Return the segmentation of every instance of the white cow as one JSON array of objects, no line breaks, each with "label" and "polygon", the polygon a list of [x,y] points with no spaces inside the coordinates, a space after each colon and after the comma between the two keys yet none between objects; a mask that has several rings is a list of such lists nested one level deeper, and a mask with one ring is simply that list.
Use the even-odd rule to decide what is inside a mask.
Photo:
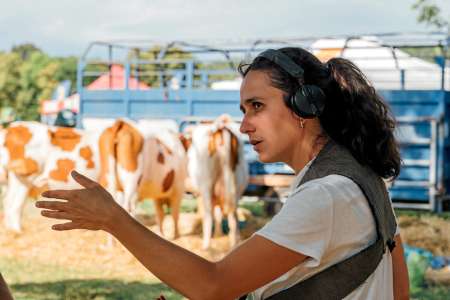
[{"label": "white cow", "polygon": [[205,124],[199,125],[192,129],[191,136],[192,140],[188,152],[188,171],[192,186],[198,193],[201,198],[199,205],[203,206],[199,209],[203,214],[203,249],[209,248],[212,230],[212,223],[214,212],[216,212],[215,225],[215,233],[218,234],[221,227],[221,219],[218,215],[219,211],[228,218],[230,245],[235,246],[239,239],[239,231],[236,211],[237,209],[238,201],[242,195],[248,183],[248,168],[244,158],[243,142],[236,131],[237,126],[234,126],[229,117],[225,116],[221,116],[213,124]]},{"label": "white cow", "polygon": [[44,189],[67,188],[74,188],[80,186],[70,178],[70,173],[73,169],[77,169],[92,178],[97,179],[99,172],[98,149],[98,134],[93,134],[71,128],[53,127],[36,122],[13,122],[6,130],[3,138],[4,142],[0,144],[1,161],[1,167],[7,171],[7,188],[5,196],[3,197],[4,221],[6,228],[17,232],[21,232],[21,216],[24,202],[28,196],[37,197]]},{"label": "white cow", "polygon": [[100,150],[102,175],[100,182],[127,211],[134,213],[136,201],[149,198],[154,200],[159,230],[163,234],[162,226],[164,217],[163,205],[167,204],[171,209],[171,213],[174,220],[174,238],[179,237],[178,222],[180,204],[185,191],[184,182],[187,175],[186,164],[186,153],[177,133],[161,127],[156,132],[153,127],[151,130],[129,120],[119,120],[103,132],[100,139]]}]

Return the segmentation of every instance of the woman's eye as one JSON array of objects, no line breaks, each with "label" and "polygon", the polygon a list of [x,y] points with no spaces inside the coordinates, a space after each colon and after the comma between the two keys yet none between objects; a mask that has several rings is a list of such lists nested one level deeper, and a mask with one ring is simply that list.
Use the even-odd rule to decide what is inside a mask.
[{"label": "woman's eye", "polygon": [[252,102],[252,105],[255,110],[260,110],[258,109],[262,108],[262,103],[258,102]]}]

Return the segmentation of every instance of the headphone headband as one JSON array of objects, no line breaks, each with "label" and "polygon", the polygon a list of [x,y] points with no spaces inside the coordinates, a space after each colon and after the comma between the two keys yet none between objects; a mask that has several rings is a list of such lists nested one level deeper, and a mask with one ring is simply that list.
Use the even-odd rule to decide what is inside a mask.
[{"label": "headphone headband", "polygon": [[273,62],[278,65],[293,77],[298,79],[302,79],[304,74],[304,70],[297,64],[287,55],[280,51],[272,49],[268,49],[257,56],[259,57],[263,57]]}]

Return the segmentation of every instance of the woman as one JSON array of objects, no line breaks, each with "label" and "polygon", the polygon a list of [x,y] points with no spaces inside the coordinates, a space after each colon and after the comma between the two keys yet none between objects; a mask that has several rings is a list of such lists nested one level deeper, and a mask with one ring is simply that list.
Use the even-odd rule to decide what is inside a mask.
[{"label": "woman", "polygon": [[[400,159],[393,133],[394,121],[390,116],[387,108],[359,70],[350,62],[344,59],[332,59],[325,65],[307,51],[297,48],[263,51],[250,65],[239,67],[244,78],[241,88],[241,109],[244,114],[240,130],[248,136],[262,162],[283,162],[289,165],[297,175],[286,203],[272,221],[218,262],[210,262],[157,236],[133,219],[117,205],[108,193],[96,183],[75,172],[73,176],[85,189],[73,191],[63,190],[44,192],[43,197],[64,199],[64,202],[40,201],[36,205],[44,210],[41,215],[52,218],[70,220],[70,222],[53,226],[54,230],[88,229],[106,231],[114,236],[149,270],[164,282],[190,299],[234,299],[249,293],[249,299],[265,299],[290,291],[291,287],[315,281],[316,288],[301,288],[305,293],[303,298],[388,299],[408,299],[407,273],[399,235],[395,235],[396,247],[392,241],[396,226],[384,184],[380,187],[381,178],[393,179],[399,174]],[[321,291],[331,286],[329,277],[322,280],[320,276],[341,262],[357,256],[372,245],[382,245],[377,254],[380,260],[370,268],[353,269],[353,274],[367,273],[365,278],[352,281],[338,272],[330,278],[338,283],[340,278],[347,287],[334,286],[339,293]],[[302,299],[298,294],[291,294],[290,299]],[[370,263],[370,259],[363,255],[362,263]],[[379,193],[370,192],[372,185],[377,187]]]},{"label": "woman", "polygon": [[9,290],[8,286],[3,277],[1,273],[0,274],[0,299],[5,300],[13,300],[13,298],[10,291]]}]

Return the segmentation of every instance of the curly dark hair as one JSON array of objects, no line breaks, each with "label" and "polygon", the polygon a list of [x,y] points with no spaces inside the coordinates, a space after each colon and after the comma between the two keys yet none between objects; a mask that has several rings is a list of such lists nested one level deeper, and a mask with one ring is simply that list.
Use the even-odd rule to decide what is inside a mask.
[{"label": "curly dark hair", "polygon": [[336,142],[346,147],[361,164],[369,166],[375,173],[386,179],[394,179],[399,175],[401,162],[398,145],[394,135],[395,126],[396,122],[388,106],[356,65],[344,58],[332,58],[325,64],[308,51],[301,48],[287,47],[279,50],[288,56],[297,64],[304,69],[303,83],[291,76],[275,63],[263,57],[257,57],[249,64],[240,63],[238,70],[244,78],[248,72],[252,70],[264,71],[270,76],[272,85],[284,91],[284,102],[290,108],[289,98],[296,92],[301,84],[316,85],[324,91],[326,97],[324,111],[318,118],[325,133]]}]

